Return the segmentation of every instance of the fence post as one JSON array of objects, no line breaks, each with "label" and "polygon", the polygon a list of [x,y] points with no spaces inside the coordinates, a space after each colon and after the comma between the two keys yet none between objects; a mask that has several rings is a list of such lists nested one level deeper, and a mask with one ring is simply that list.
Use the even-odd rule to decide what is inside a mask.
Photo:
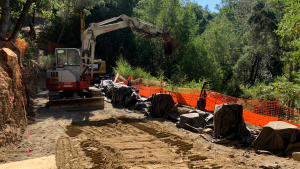
[{"label": "fence post", "polygon": [[215,107],[217,99],[218,93],[216,91],[215,103],[214,107],[213,108],[214,111]]},{"label": "fence post", "polygon": [[193,95],[189,103],[189,107],[190,105],[190,104],[196,92],[192,89],[194,91],[193,94]]},{"label": "fence post", "polygon": [[140,74],[139,86],[139,91],[140,89],[140,85],[142,78],[141,80],[141,76]]},{"label": "fence post", "polygon": [[161,89],[160,93],[162,93],[162,79],[161,77],[160,86],[161,84]]},{"label": "fence post", "polygon": [[148,84],[150,89],[150,93],[149,96],[151,97],[152,96],[151,93],[150,80],[148,78]]}]

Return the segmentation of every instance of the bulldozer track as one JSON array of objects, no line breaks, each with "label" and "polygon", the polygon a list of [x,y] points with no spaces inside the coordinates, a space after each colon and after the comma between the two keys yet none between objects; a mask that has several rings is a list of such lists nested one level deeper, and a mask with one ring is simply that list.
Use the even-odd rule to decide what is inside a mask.
[{"label": "bulldozer track", "polygon": [[[208,157],[200,154],[193,143],[187,138],[182,136],[166,126],[160,124],[152,121],[123,119],[111,119],[100,121],[82,122],[75,124],[66,127],[66,134],[59,139],[57,145],[57,153],[56,158],[58,167],[63,169],[64,168],[122,168],[155,168],[159,169],[168,168],[202,168],[206,165],[205,161]],[[210,168],[220,168],[223,166],[219,166],[213,162],[210,162]]]}]

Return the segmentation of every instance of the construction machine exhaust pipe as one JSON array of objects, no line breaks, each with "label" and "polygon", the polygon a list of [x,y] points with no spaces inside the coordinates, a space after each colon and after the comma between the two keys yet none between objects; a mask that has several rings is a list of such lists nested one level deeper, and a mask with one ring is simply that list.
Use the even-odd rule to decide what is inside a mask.
[{"label": "construction machine exhaust pipe", "polygon": [[176,53],[180,46],[180,41],[178,39],[174,38],[173,38],[170,36],[164,36],[163,39],[164,54],[164,58],[166,58],[170,57]]}]

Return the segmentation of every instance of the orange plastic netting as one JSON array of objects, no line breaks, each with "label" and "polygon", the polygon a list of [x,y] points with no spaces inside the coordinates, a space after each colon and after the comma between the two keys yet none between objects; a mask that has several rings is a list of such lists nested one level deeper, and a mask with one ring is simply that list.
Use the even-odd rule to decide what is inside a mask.
[{"label": "orange plastic netting", "polygon": [[[238,104],[243,105],[243,116],[245,121],[251,124],[255,125],[259,125],[263,127],[272,121],[284,121],[297,126],[300,130],[300,125],[287,121],[295,118],[293,117],[298,117],[300,112],[299,111],[283,105],[276,101],[252,100],[234,97],[222,94],[217,92],[211,91],[207,91],[206,104],[206,111],[214,111],[215,105],[228,103],[231,104]],[[174,102],[194,107],[196,107],[197,101],[200,95],[201,90],[197,89],[180,89],[180,91],[184,91],[184,93],[178,93],[170,91],[164,90],[163,87],[159,88],[155,88],[147,87],[140,83],[136,82],[130,85],[139,89],[139,94],[145,97],[149,97],[156,93],[169,93],[172,95]],[[128,80],[124,82],[117,78],[116,82],[120,82],[124,84],[128,84]],[[133,79],[132,77],[127,79]]]},{"label": "orange plastic netting", "polygon": [[[25,51],[28,45],[28,43],[23,40],[19,38],[18,37],[15,43],[18,48],[22,51],[22,56],[26,55],[25,54]],[[6,37],[6,41],[11,35],[11,33],[7,32]]]}]

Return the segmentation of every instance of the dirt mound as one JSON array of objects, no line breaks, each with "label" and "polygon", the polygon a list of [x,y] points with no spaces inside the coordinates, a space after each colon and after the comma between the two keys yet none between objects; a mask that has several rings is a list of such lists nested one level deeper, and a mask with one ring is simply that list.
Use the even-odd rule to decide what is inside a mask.
[{"label": "dirt mound", "polygon": [[0,115],[0,147],[8,143],[14,142],[21,139],[21,136],[25,129],[26,125],[26,116],[25,105],[27,101],[22,83],[22,76],[18,60],[18,56],[8,48],[2,48],[0,51],[0,110],[1,114]]},{"label": "dirt mound", "polygon": [[110,118],[104,120],[84,122],[74,123],[66,128],[66,133],[58,140],[56,150],[56,157],[57,167],[62,169],[69,168],[105,168],[109,169],[116,168],[154,168],[158,169],[171,168],[222,168],[229,168],[233,166],[232,162],[227,158],[213,156],[199,151],[203,148],[199,143],[195,143],[187,137],[157,122],[137,119],[119,118]]}]

